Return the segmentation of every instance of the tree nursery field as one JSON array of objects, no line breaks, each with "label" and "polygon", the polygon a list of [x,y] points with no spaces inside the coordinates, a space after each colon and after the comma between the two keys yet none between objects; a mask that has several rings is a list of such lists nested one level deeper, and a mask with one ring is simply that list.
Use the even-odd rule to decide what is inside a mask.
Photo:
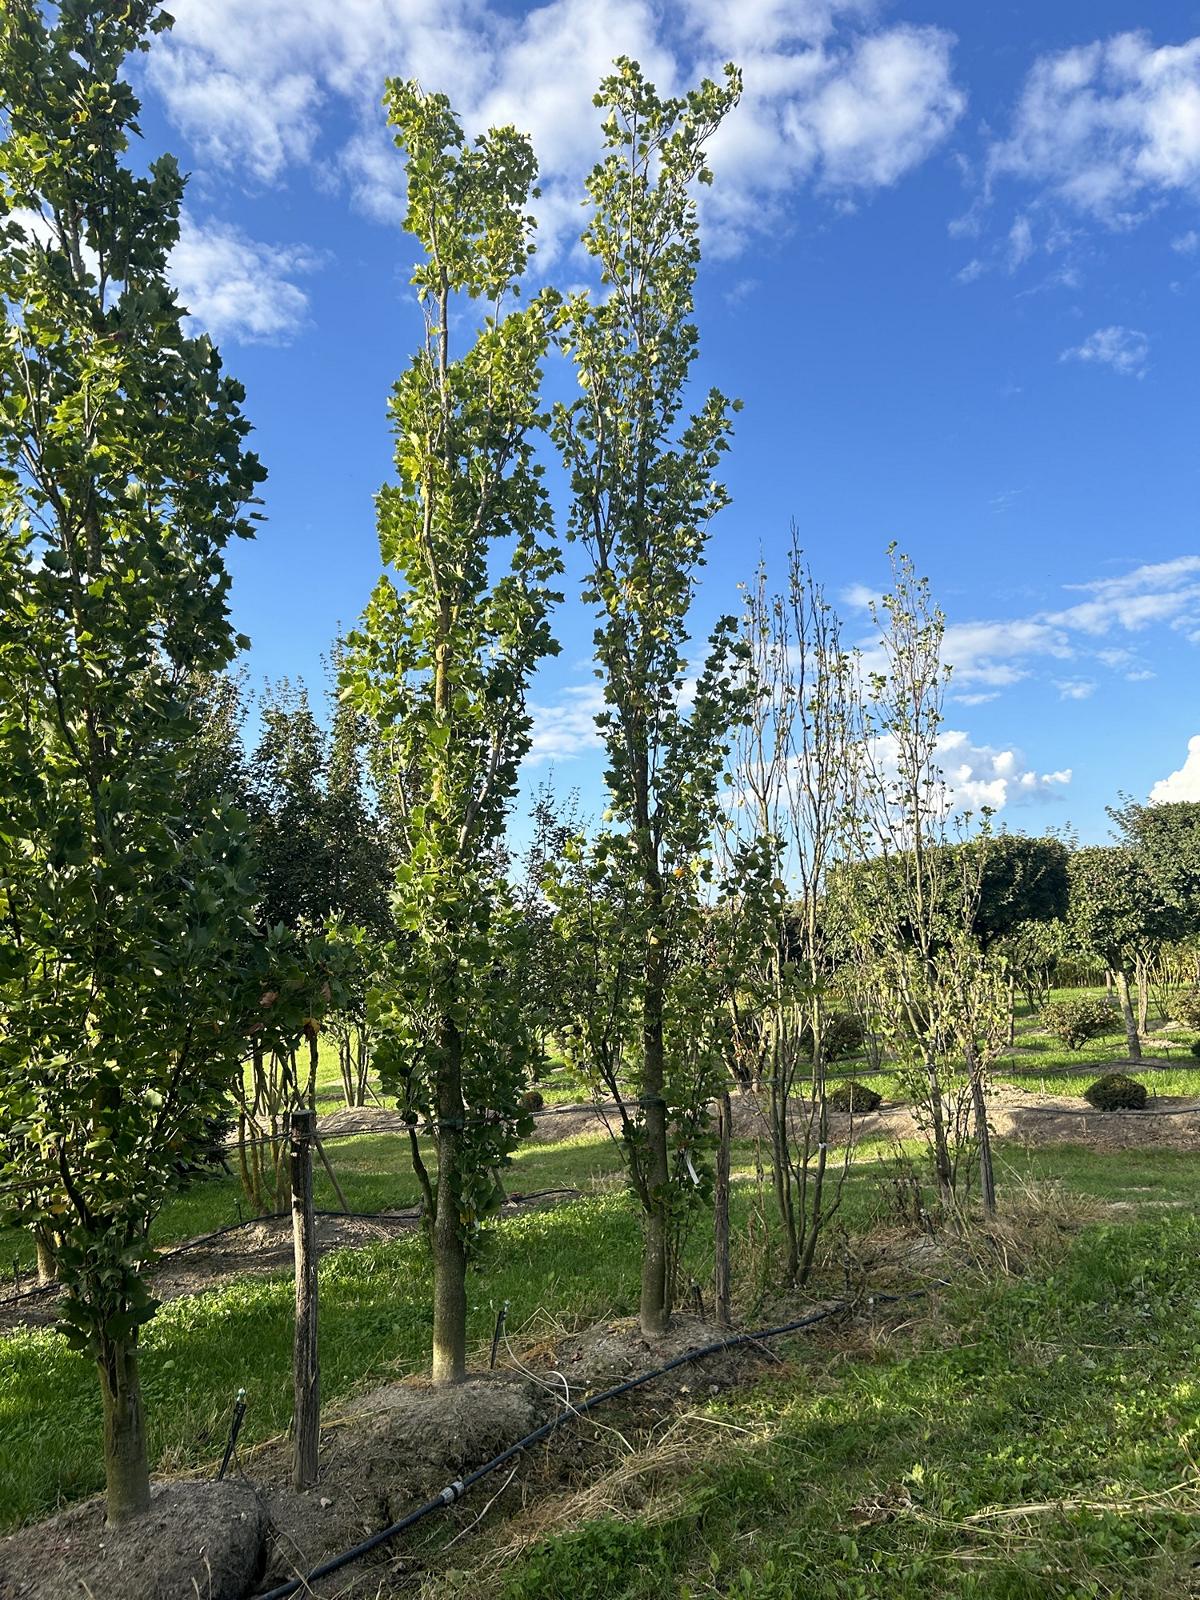
[{"label": "tree nursery field", "polygon": [[[1110,843],[1007,831],[988,807],[965,810],[941,764],[951,674],[944,616],[912,559],[894,547],[867,644],[850,634],[793,534],[779,571],[762,560],[702,623],[696,595],[729,497],[719,478],[739,405],[693,384],[705,153],[744,96],[737,66],[670,96],[622,55],[595,95],[602,154],[581,191],[579,256],[556,287],[534,263],[538,163],[529,138],[507,125],[469,137],[446,96],[398,76],[379,86],[401,168],[422,336],[387,401],[395,468],[375,500],[381,568],[356,625],[330,644],[327,704],[293,677],[251,689],[230,615],[230,549],[255,536],[264,468],[250,448],[246,396],[171,286],[186,180],[141,134],[139,58],[172,23],[154,0],[11,0],[0,12],[0,1584],[1,1600],[496,1595],[504,1600],[945,1596],[1090,1600],[1200,1594],[1197,1350],[1200,1323],[1200,801],[1112,798]],[[528,784],[537,674],[554,656],[569,583],[593,630],[601,804]]]}]

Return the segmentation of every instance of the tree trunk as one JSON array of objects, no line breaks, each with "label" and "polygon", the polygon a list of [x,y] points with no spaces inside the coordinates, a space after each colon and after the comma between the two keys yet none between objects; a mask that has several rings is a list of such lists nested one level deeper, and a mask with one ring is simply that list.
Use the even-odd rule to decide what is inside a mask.
[{"label": "tree trunk", "polygon": [[980,1163],[981,1192],[985,1214],[989,1217],[996,1216],[996,1197],[994,1172],[986,1105],[981,1071],[974,1050],[969,1050],[967,1060],[973,1104]]},{"label": "tree trunk", "polygon": [[1129,1059],[1135,1061],[1141,1061],[1141,1047],[1136,1018],[1132,1002],[1128,974],[1124,968],[1114,969],[1114,977],[1127,1039]]},{"label": "tree trunk", "polygon": [[933,1138],[935,1166],[940,1195],[943,1204],[952,1205],[954,1190],[953,1166],[951,1162],[939,1076],[935,1062],[927,1059],[925,1065],[928,1086]]},{"label": "tree trunk", "polygon": [[38,1284],[44,1286],[56,1282],[58,1278],[58,1269],[53,1237],[49,1230],[37,1227],[34,1231],[37,1265]]},{"label": "tree trunk", "polygon": [[435,1213],[432,1230],[433,1279],[433,1383],[444,1385],[459,1383],[466,1376],[466,1252],[460,1216],[460,1173],[464,1112],[461,1078],[462,1041],[457,1027],[447,1019],[443,1024],[436,1085],[438,1166]]},{"label": "tree trunk", "polygon": [[783,1072],[782,1023],[777,1011],[771,1047],[770,1118],[773,1185],[785,1239],[785,1276],[788,1284],[794,1284],[799,1268],[799,1243],[792,1173],[789,1123],[788,1118],[789,1098]]},{"label": "tree trunk", "polygon": [[1139,1034],[1144,1036],[1148,1028],[1149,996],[1149,986],[1147,969],[1144,963],[1138,963],[1136,978],[1138,1000],[1137,1011],[1138,1026]]},{"label": "tree trunk", "polygon": [[289,1168],[295,1268],[295,1325],[293,1359],[293,1387],[294,1391],[292,1483],[298,1491],[312,1486],[318,1479],[320,1411],[318,1297],[318,1269],[313,1202],[312,1145],[316,1114],[309,1110],[291,1114]]},{"label": "tree trunk", "polygon": [[1014,971],[1010,969],[1008,976],[1008,1044],[1010,1048],[1015,1045],[1016,1035],[1016,976]]},{"label": "tree trunk", "polygon": [[718,1146],[714,1200],[715,1314],[718,1327],[730,1326],[730,1241],[729,1218],[731,1146],[731,1099],[727,1090],[720,1095],[718,1115]]},{"label": "tree trunk", "polygon": [[116,1341],[103,1338],[102,1352],[97,1362],[102,1392],[104,1427],[104,1449],[108,1525],[117,1526],[144,1512],[150,1505],[150,1485],[143,1410],[141,1400],[136,1343]]},{"label": "tree trunk", "polygon": [[643,1013],[643,1079],[641,1100],[644,1109],[646,1137],[645,1174],[648,1196],[643,1225],[643,1252],[639,1326],[646,1337],[662,1335],[669,1323],[670,1309],[668,1294],[669,1266],[668,1206],[670,1177],[667,1138],[667,1109],[663,1094],[665,1073],[664,1022],[665,971],[660,946],[650,945],[647,951]]}]

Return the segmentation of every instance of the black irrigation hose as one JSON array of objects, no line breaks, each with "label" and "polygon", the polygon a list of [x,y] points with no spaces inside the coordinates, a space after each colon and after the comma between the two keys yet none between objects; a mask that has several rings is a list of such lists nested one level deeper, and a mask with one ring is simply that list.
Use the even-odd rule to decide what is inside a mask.
[{"label": "black irrigation hose", "polygon": [[[309,1572],[306,1576],[291,1580],[259,1596],[257,1600],[285,1600],[386,1544],[423,1519],[457,1502],[472,1487],[536,1444],[549,1437],[573,1418],[581,1417],[602,1404],[648,1384],[678,1368],[719,1353],[802,1330],[847,1312],[854,1302],[841,1301],[829,1307],[782,1325],[733,1336],[691,1349],[659,1367],[603,1391],[567,1408],[477,1469],[443,1488],[438,1495],[396,1522]],[[868,1304],[894,1303],[926,1294],[923,1288],[902,1296],[880,1295],[869,1297]]]}]

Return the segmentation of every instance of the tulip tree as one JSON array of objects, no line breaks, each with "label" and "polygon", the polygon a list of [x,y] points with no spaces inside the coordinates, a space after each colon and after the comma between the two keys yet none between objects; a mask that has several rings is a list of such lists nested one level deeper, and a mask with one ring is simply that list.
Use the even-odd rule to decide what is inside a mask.
[{"label": "tulip tree", "polygon": [[150,1224],[236,1071],[232,962],[245,930],[244,821],[216,794],[196,818],[186,796],[195,677],[224,668],[235,654],[222,549],[253,530],[245,509],[263,472],[246,449],[241,387],[225,377],[209,339],[190,335],[167,279],[168,255],[178,237],[183,181],[170,156],[131,171],[124,156],[137,131],[138,102],[120,74],[128,52],[142,49],[169,21],[151,0],[82,0],[59,6],[8,0],[0,20],[0,536],[0,743],[0,912],[5,924],[0,971],[0,1200],[10,1215],[57,1237],[63,1332],[96,1362],[102,1390],[109,1521],[120,1522],[149,1504],[148,1466],[138,1367],[138,1331],[155,1309],[142,1276]]},{"label": "tulip tree", "polygon": [[[670,1129],[693,1124],[698,1081],[687,1045],[694,1035],[696,988],[681,976],[698,970],[684,954],[694,939],[729,729],[735,716],[734,619],[719,621],[688,705],[691,606],[712,519],[728,501],[714,475],[728,442],[733,406],[713,389],[693,416],[684,415],[685,392],[698,347],[692,297],[700,253],[695,191],[710,180],[704,146],[740,96],[739,74],[730,66],[721,85],[706,81],[682,98],[661,98],[633,61],[622,58],[599,92],[606,153],[586,182],[591,214],[582,241],[599,270],[602,292],[573,295],[562,308],[559,339],[575,365],[581,395],[556,408],[552,430],[572,485],[569,535],[583,545],[589,561],[582,596],[597,614],[595,645],[605,704],[599,720],[605,748],[609,822],[582,877],[612,906],[625,908],[618,936],[638,957],[630,996],[635,1034],[636,1105],[631,1095],[623,1145],[644,1216],[640,1321],[647,1334],[661,1333],[669,1317],[671,1213],[678,1196],[670,1159]],[[559,892],[564,918],[573,920],[570,873]]]},{"label": "tulip tree", "polygon": [[[550,540],[551,515],[533,450],[549,301],[511,309],[531,250],[530,202],[537,168],[527,139],[505,127],[468,142],[445,98],[393,80],[385,98],[398,145],[407,156],[408,227],[425,252],[412,277],[425,318],[425,338],[390,399],[398,480],[378,496],[378,528],[385,574],[348,646],[345,693],[376,724],[384,757],[383,787],[399,804],[395,947],[375,1002],[376,1058],[382,1080],[416,1123],[434,1125],[437,1177],[426,1172],[414,1131],[411,1154],[430,1209],[434,1272],[433,1373],[436,1382],[455,1382],[465,1371],[467,1253],[475,1227],[497,1200],[494,1170],[510,1153],[521,1125],[519,1100],[536,1047],[504,958],[517,923],[502,876],[502,838],[531,728],[525,689],[538,663],[555,649],[547,620],[560,559]],[[454,330],[477,320],[476,331],[456,358]]]}]

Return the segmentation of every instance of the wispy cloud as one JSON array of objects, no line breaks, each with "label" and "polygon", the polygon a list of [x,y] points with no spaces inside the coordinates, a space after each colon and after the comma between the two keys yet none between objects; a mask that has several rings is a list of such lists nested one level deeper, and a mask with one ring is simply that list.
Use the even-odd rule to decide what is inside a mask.
[{"label": "wispy cloud", "polygon": [[600,734],[594,718],[604,709],[603,689],[597,682],[565,687],[554,703],[530,703],[530,710],[533,720],[532,742],[527,760],[535,765],[545,761],[569,760],[600,746]]},{"label": "wispy cloud", "polygon": [[1123,376],[1143,377],[1149,367],[1149,339],[1144,333],[1118,325],[1113,325],[1093,331],[1079,346],[1065,349],[1058,358],[1064,362],[1072,361],[1107,366]]},{"label": "wispy cloud", "polygon": [[1049,614],[1048,620],[1056,626],[1099,636],[1118,628],[1137,633],[1152,625],[1166,625],[1186,631],[1200,623],[1200,555],[1179,557],[1166,562],[1143,564],[1125,574],[1072,586],[1089,597],[1066,608]]},{"label": "wispy cloud", "polygon": [[308,321],[309,300],[306,294],[293,279],[314,270],[320,265],[320,256],[303,246],[278,247],[255,241],[236,228],[220,222],[200,222],[185,214],[179,240],[170,260],[170,273],[181,300],[197,323],[217,339],[254,343],[287,343]]},{"label": "wispy cloud", "polygon": [[[1132,682],[1150,681],[1156,673],[1135,644],[1118,642],[1121,635],[1144,635],[1151,629],[1166,629],[1194,644],[1200,644],[1200,555],[1183,555],[1167,561],[1142,564],[1124,573],[1066,587],[1069,595],[1080,596],[1061,606],[1022,617],[946,622],[942,657],[952,668],[950,696],[957,703],[976,706],[995,699],[1002,690],[1057,668],[1051,679],[1063,699],[1087,699],[1098,685],[1091,675],[1100,665]],[[861,610],[878,595],[864,583],[853,583],[841,591],[842,602]],[[862,641],[865,668],[879,670],[883,667],[874,639]]]},{"label": "wispy cloud", "polygon": [[1073,678],[1062,680],[1055,680],[1055,686],[1058,690],[1060,699],[1071,701],[1082,701],[1090,698],[1097,688],[1097,684],[1094,680],[1088,679]]}]

